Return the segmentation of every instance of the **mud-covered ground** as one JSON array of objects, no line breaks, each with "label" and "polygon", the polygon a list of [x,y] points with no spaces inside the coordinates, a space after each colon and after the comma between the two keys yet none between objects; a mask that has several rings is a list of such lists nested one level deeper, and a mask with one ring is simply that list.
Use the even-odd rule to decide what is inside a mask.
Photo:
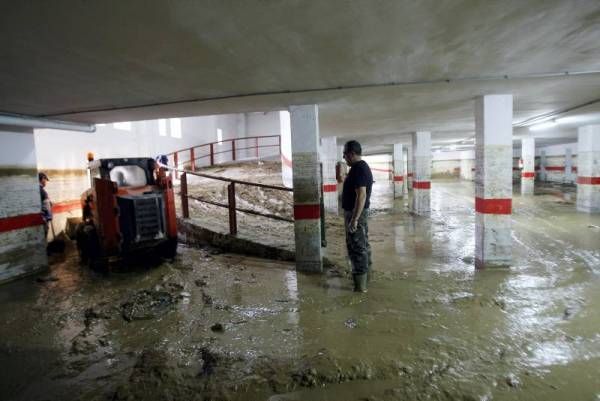
[{"label": "mud-covered ground", "polygon": [[[336,267],[321,275],[296,274],[293,264],[220,253],[218,249],[181,247],[174,263],[152,259],[118,267],[108,276],[80,267],[72,248],[62,260],[54,260],[51,272],[0,286],[0,400],[19,400],[493,400],[599,400],[600,389],[600,217],[575,212],[573,188],[548,185],[527,199],[515,194],[513,220],[513,267],[475,271],[473,267],[474,232],[473,183],[447,180],[432,183],[432,217],[415,217],[406,212],[407,199],[393,201],[388,183],[378,183],[374,191],[374,212],[369,223],[376,271],[367,294],[354,294],[344,268]],[[329,216],[328,255],[344,267],[343,240],[338,216]],[[287,222],[272,222],[264,232],[285,233]],[[278,183],[277,170],[266,173],[259,181]],[[219,220],[213,208],[205,218],[197,208],[195,218]],[[279,206],[270,207],[271,194],[261,203],[273,214]],[[253,173],[259,180],[263,166]],[[260,195],[249,195],[249,205]]]}]

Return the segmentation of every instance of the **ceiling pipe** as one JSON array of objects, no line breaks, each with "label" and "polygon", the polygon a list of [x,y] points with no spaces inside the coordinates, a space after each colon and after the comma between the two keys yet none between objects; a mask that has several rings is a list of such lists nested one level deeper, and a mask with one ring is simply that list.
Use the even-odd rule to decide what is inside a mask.
[{"label": "ceiling pipe", "polygon": [[92,133],[96,131],[96,128],[94,124],[79,123],[57,120],[29,116],[16,114],[0,113],[0,125],[6,125],[33,128],[41,128],[63,130],[76,131]]},{"label": "ceiling pipe", "polygon": [[[46,115],[46,117],[54,117],[67,116],[90,113],[100,113],[104,112],[132,110],[151,107],[171,106],[186,103],[220,101],[265,96],[303,94],[330,91],[339,91],[375,88],[409,86],[415,85],[450,84],[465,82],[534,79],[583,76],[600,74],[600,70],[587,70],[585,71],[570,71],[508,75],[472,76],[473,77],[442,78],[427,80],[403,81],[379,82],[350,85],[330,86],[301,89],[290,89],[236,94],[212,97],[200,98],[190,98],[161,102],[148,103],[144,104],[118,106],[106,108],[92,108],[76,110],[65,110]],[[269,111],[282,110],[277,108]]]}]

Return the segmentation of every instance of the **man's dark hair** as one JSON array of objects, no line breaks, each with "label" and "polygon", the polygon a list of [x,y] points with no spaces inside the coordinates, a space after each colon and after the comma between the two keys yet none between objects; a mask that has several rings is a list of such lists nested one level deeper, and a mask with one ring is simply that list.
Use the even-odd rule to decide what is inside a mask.
[{"label": "man's dark hair", "polygon": [[355,140],[349,140],[344,146],[345,152],[352,152],[359,156],[362,154],[362,150],[361,146],[359,142]]}]

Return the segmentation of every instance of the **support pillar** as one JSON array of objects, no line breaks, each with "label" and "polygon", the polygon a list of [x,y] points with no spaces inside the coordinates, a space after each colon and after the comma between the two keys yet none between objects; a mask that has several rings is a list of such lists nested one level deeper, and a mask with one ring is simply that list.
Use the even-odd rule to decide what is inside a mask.
[{"label": "support pillar", "polygon": [[408,145],[407,148],[407,187],[408,191],[413,189],[414,174],[414,162],[413,145]]},{"label": "support pillar", "polygon": [[305,105],[301,106],[290,106],[292,158],[293,180],[294,222],[296,261],[296,270],[310,272],[322,272],[321,234],[320,213],[320,202],[321,182],[318,149],[319,140],[318,109],[317,105]]},{"label": "support pillar", "polygon": [[563,180],[563,182],[567,183],[571,183],[574,181],[573,178],[573,168],[572,149],[570,148],[566,148],[565,151],[565,170]]},{"label": "support pillar", "polygon": [[37,272],[48,267],[48,262],[46,252],[46,235],[41,214],[41,206],[37,167],[36,148],[33,130],[29,128],[2,126],[0,132],[0,283]]},{"label": "support pillar", "polygon": [[582,212],[591,213],[600,213],[600,125],[591,125],[578,128],[578,149],[577,156],[578,164],[577,169],[578,173],[577,182],[577,210]]},{"label": "support pillar", "polygon": [[403,180],[403,194],[404,196],[408,195],[408,151],[406,147],[406,145],[403,150],[403,169],[404,173]]},{"label": "support pillar", "polygon": [[476,215],[475,238],[475,264],[477,268],[498,265],[508,265],[511,260],[511,223],[512,201],[512,95],[488,95],[476,98],[475,109],[476,133],[476,168],[475,172],[476,192],[475,205]]},{"label": "support pillar", "polygon": [[540,154],[540,176],[539,178],[541,182],[546,182],[547,180],[546,166],[547,164],[546,155],[546,151],[541,149]]},{"label": "support pillar", "polygon": [[521,195],[533,195],[534,191],[535,169],[535,138],[523,138],[522,140],[521,157],[523,161],[523,168],[521,174]]},{"label": "support pillar", "polygon": [[327,212],[337,214],[338,210],[337,184],[336,177],[336,167],[338,147],[337,146],[336,137],[326,137],[321,139],[321,162],[323,166],[323,185],[324,205]]},{"label": "support pillar", "polygon": [[412,210],[416,215],[428,215],[430,211],[431,167],[431,132],[415,132],[412,137],[413,160],[414,170]]},{"label": "support pillar", "polygon": [[402,144],[393,144],[393,171],[394,193],[394,198],[399,198],[403,197],[404,191],[404,149]]}]

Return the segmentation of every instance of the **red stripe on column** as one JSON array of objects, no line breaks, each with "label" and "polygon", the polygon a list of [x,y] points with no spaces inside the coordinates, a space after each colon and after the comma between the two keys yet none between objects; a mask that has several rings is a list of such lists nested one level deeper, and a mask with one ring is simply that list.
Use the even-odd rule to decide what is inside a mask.
[{"label": "red stripe on column", "polygon": [[413,177],[413,173],[408,173],[407,176],[409,177]]},{"label": "red stripe on column", "polygon": [[565,167],[561,166],[546,166],[545,169],[547,171],[565,171]]},{"label": "red stripe on column", "polygon": [[413,189],[430,189],[431,187],[431,182],[429,181],[414,181],[413,184]]},{"label": "red stripe on column", "polygon": [[373,171],[384,172],[390,172],[393,171],[389,169],[375,168],[371,167],[370,169]]},{"label": "red stripe on column", "polygon": [[394,176],[394,182],[403,182],[403,176]]},{"label": "red stripe on column", "polygon": [[600,185],[600,177],[588,177],[580,176],[578,177],[577,178],[577,184],[592,185]]},{"label": "red stripe on column", "polygon": [[511,214],[512,210],[512,199],[485,199],[477,197],[475,199],[475,208],[476,212],[487,214]]},{"label": "red stripe on column", "polygon": [[52,205],[52,212],[55,214],[67,212],[74,210],[80,210],[81,208],[81,201],[79,200],[70,200],[72,201],[67,201],[58,203]]},{"label": "red stripe on column", "polygon": [[517,171],[522,170],[518,167],[513,167],[513,171]]},{"label": "red stripe on column", "polygon": [[319,219],[320,217],[320,204],[305,204],[303,205],[294,205],[294,220]]},{"label": "red stripe on column", "polygon": [[534,178],[535,176],[535,172],[522,172],[522,177],[525,178]]},{"label": "red stripe on column", "polygon": [[577,172],[578,171],[577,166],[572,166],[572,172]]},{"label": "red stripe on column", "polygon": [[323,187],[323,191],[326,192],[337,192],[337,184],[324,184]]},{"label": "red stripe on column", "polygon": [[33,213],[29,214],[9,217],[4,218],[0,218],[0,232],[5,232],[25,228],[37,226],[42,225],[43,221],[41,213]]}]

